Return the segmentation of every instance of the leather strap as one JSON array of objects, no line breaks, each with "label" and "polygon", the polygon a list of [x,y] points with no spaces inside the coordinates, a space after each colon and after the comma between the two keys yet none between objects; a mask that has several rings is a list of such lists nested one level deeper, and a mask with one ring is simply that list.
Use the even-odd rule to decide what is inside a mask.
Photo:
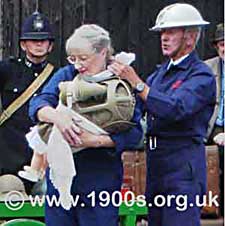
[{"label": "leather strap", "polygon": [[30,85],[19,97],[15,100],[1,113],[0,118],[0,126],[13,115],[13,113],[17,111],[20,107],[26,103],[29,99],[41,86],[46,80],[52,72],[54,68],[55,67],[51,64],[49,62],[41,73]]}]

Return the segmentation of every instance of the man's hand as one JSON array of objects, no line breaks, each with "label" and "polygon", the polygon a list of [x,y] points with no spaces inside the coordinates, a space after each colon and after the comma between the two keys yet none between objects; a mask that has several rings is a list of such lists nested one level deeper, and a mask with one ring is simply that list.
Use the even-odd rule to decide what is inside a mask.
[{"label": "man's hand", "polygon": [[[116,75],[130,83],[131,87],[134,89],[135,89],[138,83],[143,83],[143,82],[132,67],[130,66],[125,65],[120,63],[121,62],[115,61],[110,65],[108,66],[108,70],[115,74]],[[139,93],[139,96],[145,101],[147,98],[150,88],[146,83],[143,92]]]},{"label": "man's hand", "polygon": [[108,70],[117,75],[121,78],[128,81],[133,88],[135,88],[136,84],[142,81],[131,66],[128,66],[116,61],[115,61],[110,65],[108,66]]},{"label": "man's hand", "polygon": [[220,133],[216,135],[213,139],[215,143],[221,146],[225,146],[225,133],[223,132],[224,133]]}]

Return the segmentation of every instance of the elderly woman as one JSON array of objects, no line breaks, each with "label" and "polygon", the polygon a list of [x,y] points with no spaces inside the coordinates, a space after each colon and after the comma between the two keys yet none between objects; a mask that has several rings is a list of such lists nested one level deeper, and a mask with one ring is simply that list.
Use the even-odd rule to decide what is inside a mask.
[{"label": "elderly woman", "polygon": [[[69,226],[73,225],[82,226],[114,226],[118,225],[118,207],[114,206],[111,201],[102,207],[100,202],[103,197],[99,196],[100,192],[106,191],[110,200],[114,191],[120,190],[123,173],[121,158],[121,152],[125,149],[129,149],[138,143],[142,135],[141,127],[138,123],[141,116],[135,107],[133,121],[138,125],[127,131],[108,135],[96,135],[79,128],[71,115],[60,112],[56,108],[59,98],[59,83],[63,81],[71,81],[77,76],[91,76],[105,70],[112,54],[112,50],[110,38],[108,32],[99,26],[91,24],[92,25],[83,25],[74,31],[70,38],[67,40],[66,49],[69,56],[69,60],[71,64],[59,70],[44,88],[41,94],[33,98],[30,104],[30,115],[35,122],[46,122],[54,124],[61,132],[66,141],[72,146],[78,148],[85,148],[85,150],[74,154],[74,159],[78,175],[74,178],[71,190],[73,197],[77,202],[74,207],[67,211],[60,207],[54,206],[50,206],[46,202],[46,224],[49,226]],[[51,196],[55,194],[58,198],[58,193],[52,184],[49,178],[49,174],[47,169],[47,195]],[[62,158],[62,164],[67,164],[65,163]],[[77,200],[78,194],[80,198]]]}]

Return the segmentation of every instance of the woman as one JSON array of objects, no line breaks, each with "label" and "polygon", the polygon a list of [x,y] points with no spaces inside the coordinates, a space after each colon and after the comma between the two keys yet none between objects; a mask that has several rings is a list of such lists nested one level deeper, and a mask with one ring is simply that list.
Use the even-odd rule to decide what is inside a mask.
[{"label": "woman", "polygon": [[[63,226],[79,225],[80,226],[114,226],[118,225],[118,207],[113,206],[111,202],[104,208],[100,206],[99,193],[103,191],[107,191],[110,199],[113,192],[120,189],[122,181],[123,172],[121,158],[121,152],[125,149],[129,149],[138,143],[142,135],[140,124],[126,132],[123,132],[112,135],[94,135],[77,127],[71,115],[65,114],[55,109],[58,103],[59,95],[59,83],[63,81],[71,81],[79,74],[83,76],[91,76],[105,70],[112,54],[111,40],[107,31],[96,25],[83,25],[74,31],[70,38],[67,40],[66,49],[71,64],[59,70],[45,87],[40,95],[33,98],[30,105],[30,115],[34,121],[46,122],[55,124],[69,144],[77,148],[84,148],[86,149],[73,155],[76,166],[77,174],[72,183],[71,193],[76,200],[79,194],[79,200],[75,207],[67,211],[59,207],[46,205],[46,225]],[[58,195],[49,178],[48,169],[47,172],[47,195]],[[139,122],[141,115],[135,110],[133,121]]]}]

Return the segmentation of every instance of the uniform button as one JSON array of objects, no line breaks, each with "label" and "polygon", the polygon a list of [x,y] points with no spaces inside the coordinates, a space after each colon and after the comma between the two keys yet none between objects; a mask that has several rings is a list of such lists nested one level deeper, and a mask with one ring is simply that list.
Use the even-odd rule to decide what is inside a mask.
[{"label": "uniform button", "polygon": [[151,120],[154,121],[156,119],[153,117],[151,117]]},{"label": "uniform button", "polygon": [[38,73],[34,73],[34,75],[36,78],[39,74]]},{"label": "uniform button", "polygon": [[13,91],[14,92],[16,92],[14,93],[18,92],[18,89],[16,88],[14,88]]},{"label": "uniform button", "polygon": [[33,97],[37,96],[37,93],[35,93],[34,92]]},{"label": "uniform button", "polygon": [[19,57],[18,62],[21,62],[21,59]]}]

